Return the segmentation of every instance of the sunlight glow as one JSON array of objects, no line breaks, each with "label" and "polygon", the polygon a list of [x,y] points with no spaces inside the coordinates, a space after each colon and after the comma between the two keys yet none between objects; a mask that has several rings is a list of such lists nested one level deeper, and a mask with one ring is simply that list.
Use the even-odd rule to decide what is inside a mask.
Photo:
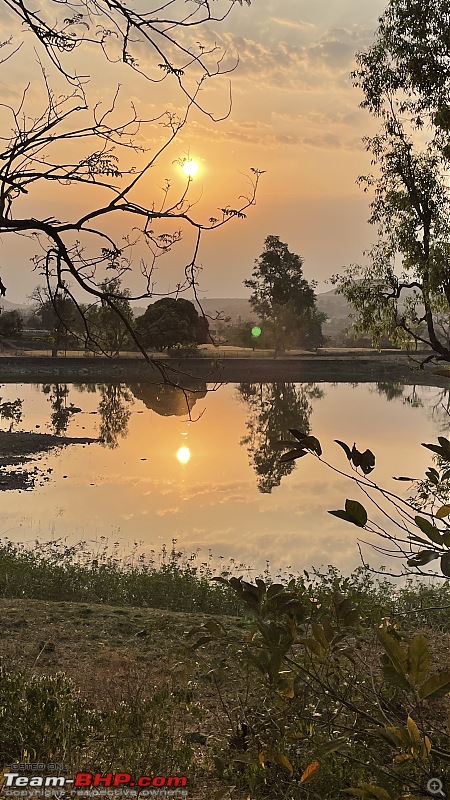
[{"label": "sunlight glow", "polygon": [[199,166],[197,162],[192,160],[188,160],[183,163],[182,167],[184,174],[191,178],[198,172]]},{"label": "sunlight glow", "polygon": [[180,447],[176,454],[176,456],[178,460],[181,464],[185,464],[190,460],[191,454],[190,450],[188,447],[184,446]]}]

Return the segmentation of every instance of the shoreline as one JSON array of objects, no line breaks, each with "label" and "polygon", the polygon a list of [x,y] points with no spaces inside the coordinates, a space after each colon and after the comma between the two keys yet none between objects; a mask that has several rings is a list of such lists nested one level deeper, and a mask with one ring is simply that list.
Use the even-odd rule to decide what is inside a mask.
[{"label": "shoreline", "polygon": [[[428,364],[422,369],[405,355],[397,353],[341,353],[312,354],[279,358],[227,358],[193,357],[178,359],[158,358],[157,363],[167,370],[167,376],[170,381],[182,386],[183,378],[194,378],[203,380],[208,383],[315,382],[391,382],[409,385],[429,385],[444,388],[449,387],[449,379],[443,375],[436,374],[441,367]],[[4,357],[0,359],[0,382],[12,382],[29,383],[45,381],[78,383],[83,382],[125,382],[129,380],[148,380],[153,383],[161,383],[163,379],[159,368],[139,358],[59,357],[17,357]]]}]

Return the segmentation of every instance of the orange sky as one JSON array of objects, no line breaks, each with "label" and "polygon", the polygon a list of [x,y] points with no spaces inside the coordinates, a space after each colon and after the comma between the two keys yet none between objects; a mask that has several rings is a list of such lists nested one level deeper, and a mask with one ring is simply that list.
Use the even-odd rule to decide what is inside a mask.
[{"label": "orange sky", "polygon": [[[289,0],[255,0],[250,7],[237,5],[225,22],[193,31],[193,40],[222,47],[228,52],[224,63],[230,66],[238,53],[241,63],[231,77],[233,106],[228,120],[215,124],[195,111],[181,133],[143,182],[135,198],[143,202],[161,198],[164,178],[171,180],[174,200],[185,180],[175,160],[188,154],[198,161],[200,169],[191,186],[190,197],[196,204],[192,213],[205,221],[222,206],[237,207],[239,195],[247,193],[250,166],[264,169],[256,206],[249,211],[247,220],[234,220],[227,228],[204,236],[199,260],[203,267],[200,282],[201,296],[246,296],[242,281],[250,275],[254,259],[260,254],[266,235],[276,234],[305,259],[305,277],[319,281],[319,291],[328,289],[324,281],[344,265],[363,260],[362,252],[373,242],[376,233],[367,225],[368,199],[354,183],[359,174],[370,171],[370,162],[360,138],[376,129],[368,114],[357,107],[360,97],[349,79],[355,51],[368,46],[385,3],[375,0],[368,4],[352,0],[306,2]],[[88,53],[81,63],[93,76],[88,91],[90,103],[106,102],[118,82],[122,82],[123,114],[130,98],[143,116],[154,116],[166,109],[181,109],[181,98],[172,79],[159,85],[149,84],[121,65],[111,65]],[[28,259],[34,253],[33,243],[4,236],[1,243],[2,277],[8,288],[7,299],[21,303],[41,279],[30,271]],[[31,76],[28,110],[33,111],[42,103],[42,88],[29,35],[19,56],[2,66],[0,93],[5,101],[15,103]],[[23,201],[20,211],[68,219],[91,200],[84,189],[59,190],[46,186]],[[161,261],[156,275],[157,291],[163,293],[176,287],[188,259],[192,238],[187,233],[185,243]],[[219,114],[227,106],[228,78],[224,76],[202,92],[202,102]],[[144,131],[141,141],[154,150],[167,132],[158,124]],[[114,219],[113,228],[123,234],[129,232],[129,219],[121,223]],[[3,9],[0,21],[5,32],[15,28]],[[129,275],[129,288],[136,293],[141,289],[137,275]],[[62,80],[52,75],[56,89],[63,90]],[[77,50],[71,58],[81,59]],[[9,127],[5,114],[2,125]],[[143,67],[147,56],[141,53]]]}]

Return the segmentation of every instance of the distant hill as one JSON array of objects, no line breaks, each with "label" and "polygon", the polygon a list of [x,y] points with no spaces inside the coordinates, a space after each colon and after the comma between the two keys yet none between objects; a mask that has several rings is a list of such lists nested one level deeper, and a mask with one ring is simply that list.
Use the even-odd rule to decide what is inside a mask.
[{"label": "distant hill", "polygon": [[0,301],[0,308],[4,311],[9,311],[16,310],[26,315],[30,314],[32,311],[32,306],[28,304],[17,304],[13,303],[3,298]]},{"label": "distant hill", "polygon": [[209,317],[213,319],[219,315],[223,318],[231,317],[230,324],[236,324],[248,321],[257,321],[258,317],[252,309],[248,299],[240,298],[201,298],[200,302],[205,313]]},{"label": "distant hill", "polygon": [[344,297],[335,293],[335,289],[327,292],[317,294],[317,307],[319,311],[325,313],[328,319],[322,328],[324,336],[334,339],[343,335],[348,328],[351,328],[352,322],[351,316],[352,310],[350,305]]}]

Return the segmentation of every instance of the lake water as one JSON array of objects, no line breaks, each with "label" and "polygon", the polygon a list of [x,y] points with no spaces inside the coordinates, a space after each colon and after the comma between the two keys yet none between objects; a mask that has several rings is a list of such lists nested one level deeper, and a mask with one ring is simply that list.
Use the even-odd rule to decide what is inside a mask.
[{"label": "lake water", "polygon": [[[433,387],[403,387],[390,384],[227,384],[210,393],[199,383],[195,395],[149,384],[111,385],[51,385],[7,384],[1,388],[2,401],[23,398],[23,419],[16,430],[58,432],[70,436],[102,436],[103,443],[73,446],[43,455],[35,462],[48,478],[29,492],[5,491],[0,498],[0,536],[23,542],[64,538],[70,543],[85,539],[94,551],[107,539],[111,547],[117,541],[124,554],[137,542],[140,552],[148,553],[176,539],[177,546],[189,553],[198,549],[206,559],[210,550],[215,559],[234,559],[261,571],[269,560],[273,571],[290,567],[294,571],[330,563],[347,572],[359,564],[357,528],[327,514],[327,510],[342,508],[346,497],[365,501],[358,488],[308,455],[295,464],[281,465],[274,444],[287,436],[290,427],[307,428],[320,439],[326,460],[345,471],[348,463],[343,451],[332,440],[337,439],[375,452],[378,464],[370,477],[392,491],[405,490],[405,484],[392,481],[392,475],[421,476],[433,458],[420,442],[432,442],[447,428],[448,418],[441,404],[443,391]],[[371,565],[387,562],[365,548]],[[71,406],[82,410],[71,413]]]}]

